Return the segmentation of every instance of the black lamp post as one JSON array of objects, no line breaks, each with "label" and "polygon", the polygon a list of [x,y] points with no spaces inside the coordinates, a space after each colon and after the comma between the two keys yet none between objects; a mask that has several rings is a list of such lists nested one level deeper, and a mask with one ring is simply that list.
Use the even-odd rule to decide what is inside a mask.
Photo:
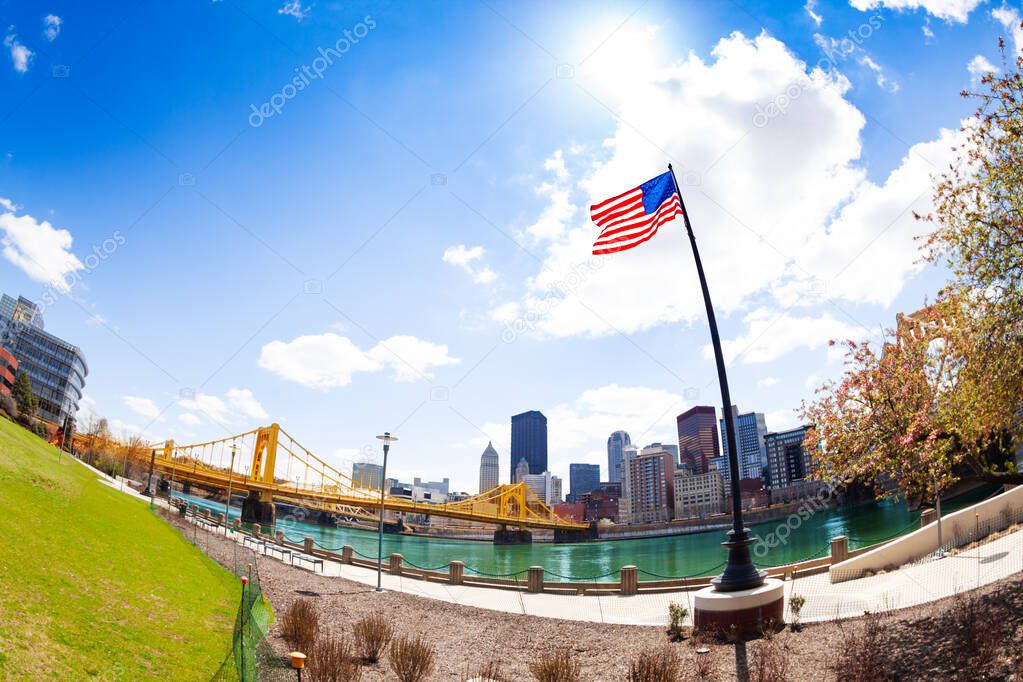
[{"label": "black lamp post", "polygon": [[387,468],[387,459],[390,447],[390,443],[398,440],[398,438],[393,436],[388,432],[384,432],[384,434],[375,436],[383,442],[383,462],[381,474],[380,491],[380,500],[378,534],[378,556],[377,569],[378,577],[376,591],[382,591],[382,547],[384,520],[385,489]]}]

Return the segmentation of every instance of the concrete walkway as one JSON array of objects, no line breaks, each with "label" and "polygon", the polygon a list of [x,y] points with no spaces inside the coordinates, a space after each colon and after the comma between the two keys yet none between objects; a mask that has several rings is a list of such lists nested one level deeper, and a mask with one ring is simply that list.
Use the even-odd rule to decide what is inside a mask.
[{"label": "concrete walkway", "polygon": [[[865,611],[876,612],[918,605],[986,585],[1023,570],[1023,529],[956,555],[909,565],[899,570],[831,585],[827,572],[786,582],[786,620],[790,619],[787,605],[789,596],[794,593],[807,598],[800,619],[807,622],[862,616]],[[683,603],[692,613],[691,592],[621,596],[531,594],[513,590],[449,585],[387,574],[385,565],[382,582],[384,589],[435,599],[451,603],[509,613],[601,623],[664,626],[668,621],[669,602]],[[324,560],[323,574],[375,587],[377,578],[375,570]],[[240,543],[246,535],[221,528],[219,532]],[[101,481],[120,490],[121,484],[101,475]],[[144,501],[150,500],[125,486],[124,492]],[[157,499],[157,504],[167,508],[167,501]],[[266,561],[279,560],[267,555]]]}]

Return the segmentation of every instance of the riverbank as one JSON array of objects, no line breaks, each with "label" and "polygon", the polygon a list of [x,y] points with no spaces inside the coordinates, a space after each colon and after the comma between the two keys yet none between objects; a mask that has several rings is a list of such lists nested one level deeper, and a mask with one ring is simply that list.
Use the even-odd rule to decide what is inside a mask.
[{"label": "riverbank", "polygon": [[[697,654],[690,642],[669,645],[683,660],[690,677],[698,665],[714,669],[708,680],[742,679],[737,672],[744,665],[758,665],[768,657],[784,662],[790,680],[836,680],[838,667],[849,664],[847,652],[854,651],[875,662],[878,672],[909,680],[982,679],[1023,679],[1023,577],[1018,566],[1012,575],[994,581],[967,596],[949,597],[901,610],[890,609],[885,615],[835,621],[827,613],[839,615],[824,593],[807,593],[806,620],[819,619],[799,632],[784,631],[769,641],[737,646],[707,642],[710,654]],[[505,680],[531,680],[528,665],[544,651],[566,648],[583,663],[583,680],[625,680],[630,661],[668,643],[663,627],[667,620],[667,601],[685,601],[685,594],[662,595],[663,605],[646,625],[611,624],[526,615],[434,599],[389,589],[379,594],[364,582],[317,574],[245,550],[258,565],[263,587],[276,612],[283,613],[300,596],[311,600],[329,632],[349,635],[353,624],[367,615],[381,615],[391,622],[398,634],[423,635],[437,651],[438,669],[432,680],[465,680],[473,665],[497,660]],[[920,572],[909,575],[905,569],[896,573],[842,584],[834,588],[861,594],[865,604],[890,603],[905,586],[925,580],[924,591],[950,589],[959,578],[934,572],[929,585]],[[619,614],[627,614],[650,600],[646,597],[574,597],[504,593],[507,598],[524,604],[527,598],[561,603],[551,613],[565,615],[572,604],[589,603],[598,607],[602,618],[612,603]],[[238,549],[236,541],[208,533],[201,543],[213,560],[229,565]],[[364,681],[392,679],[384,662],[365,668]],[[1019,549],[1020,533],[988,545],[992,558],[1006,553],[999,542]],[[385,585],[414,589],[423,583],[385,574]],[[274,626],[269,640],[282,656],[289,648]],[[438,585],[455,601],[468,599],[464,588]],[[976,633],[982,631],[987,642],[977,655]],[[978,554],[976,564],[987,570],[993,562]],[[185,520],[171,516],[171,522],[189,529]],[[958,565],[961,560],[950,556],[944,566]],[[989,670],[984,675],[974,674],[981,664]]]},{"label": "riverbank", "polygon": [[238,582],[152,512],[147,504],[100,483],[96,470],[87,468],[22,428],[0,418],[0,679],[209,679],[229,651]]}]

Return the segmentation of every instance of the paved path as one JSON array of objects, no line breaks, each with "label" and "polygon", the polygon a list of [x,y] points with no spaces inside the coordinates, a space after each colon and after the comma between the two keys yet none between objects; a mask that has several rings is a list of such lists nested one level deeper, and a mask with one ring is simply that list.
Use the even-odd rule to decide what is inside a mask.
[{"label": "paved path", "polygon": [[[956,555],[910,565],[888,573],[831,585],[827,572],[786,582],[786,605],[790,594],[796,593],[806,597],[801,619],[806,622],[860,616],[866,611],[880,611],[918,605],[990,583],[1023,570],[1023,529]],[[470,606],[504,612],[592,622],[662,626],[667,624],[669,602],[681,602],[691,608],[691,592],[621,596],[583,596],[527,593],[493,588],[457,586],[392,575],[385,572],[382,577],[384,589]],[[339,576],[354,582],[376,586],[376,570],[324,560],[323,574],[329,576]],[[228,535],[241,542],[245,535],[228,530]],[[124,488],[126,494],[149,501],[130,488]],[[119,490],[120,483],[107,478],[100,479]],[[167,502],[158,499],[157,503],[167,507]]]}]

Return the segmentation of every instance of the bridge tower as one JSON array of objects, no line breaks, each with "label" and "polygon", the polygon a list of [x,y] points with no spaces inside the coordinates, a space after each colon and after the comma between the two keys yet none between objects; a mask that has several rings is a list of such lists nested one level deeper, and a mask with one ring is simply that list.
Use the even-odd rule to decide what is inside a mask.
[{"label": "bridge tower", "polygon": [[249,487],[248,498],[243,502],[241,518],[244,523],[258,523],[262,525],[273,526],[276,520],[276,511],[272,493],[278,441],[280,427],[276,422],[269,426],[258,429],[248,481],[255,486]]}]

